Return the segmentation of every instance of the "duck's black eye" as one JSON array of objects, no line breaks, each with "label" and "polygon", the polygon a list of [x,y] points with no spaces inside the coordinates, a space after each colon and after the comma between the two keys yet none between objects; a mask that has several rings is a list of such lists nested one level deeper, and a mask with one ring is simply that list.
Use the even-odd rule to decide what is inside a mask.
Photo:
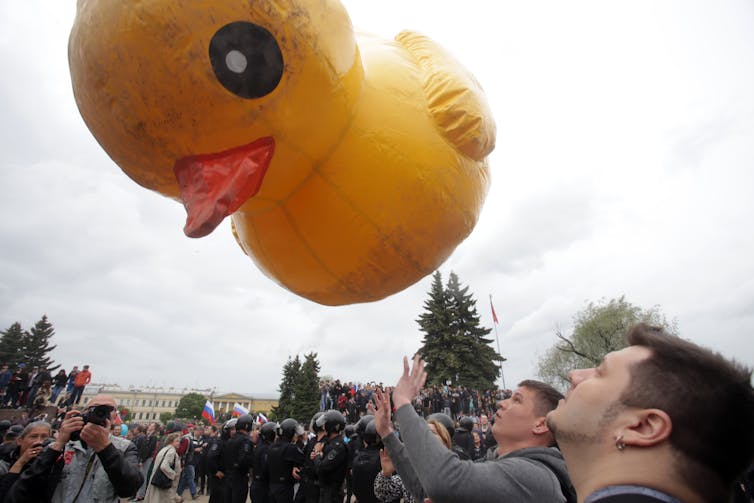
[{"label": "duck's black eye", "polygon": [[266,95],[276,88],[283,74],[283,58],[279,45],[271,33],[261,26],[247,22],[233,22],[222,27],[214,35],[209,46],[209,54],[213,70],[218,80],[226,89],[243,98],[258,98]]}]

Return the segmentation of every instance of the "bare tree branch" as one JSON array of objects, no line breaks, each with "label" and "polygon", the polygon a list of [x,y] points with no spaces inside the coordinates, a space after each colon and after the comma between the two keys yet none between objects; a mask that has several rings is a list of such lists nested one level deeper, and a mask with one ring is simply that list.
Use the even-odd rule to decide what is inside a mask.
[{"label": "bare tree branch", "polygon": [[569,347],[565,348],[560,346],[555,346],[559,351],[566,352],[570,352],[575,354],[587,360],[596,364],[599,364],[599,360],[576,349],[576,348],[572,341],[563,335],[559,328],[556,331],[556,336],[568,345]]}]

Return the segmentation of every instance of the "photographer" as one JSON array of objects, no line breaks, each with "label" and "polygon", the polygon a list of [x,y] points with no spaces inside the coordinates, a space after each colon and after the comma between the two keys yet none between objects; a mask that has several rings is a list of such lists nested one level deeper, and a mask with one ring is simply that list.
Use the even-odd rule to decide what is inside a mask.
[{"label": "photographer", "polygon": [[89,403],[83,414],[78,411],[67,411],[56,441],[39,454],[33,464],[22,473],[7,495],[6,502],[45,501],[44,493],[53,492],[52,502],[91,501],[118,503],[120,498],[129,498],[135,495],[143,480],[139,468],[136,447],[128,440],[110,435],[110,425],[115,416],[115,403],[113,397],[106,395],[97,395]]}]

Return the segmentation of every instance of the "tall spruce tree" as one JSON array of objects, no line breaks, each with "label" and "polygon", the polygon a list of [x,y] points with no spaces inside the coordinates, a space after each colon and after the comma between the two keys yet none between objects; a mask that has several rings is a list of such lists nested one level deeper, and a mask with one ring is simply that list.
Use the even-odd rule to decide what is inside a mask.
[{"label": "tall spruce tree", "polygon": [[28,365],[41,368],[44,367],[51,371],[56,370],[60,365],[53,365],[54,361],[48,357],[49,353],[56,348],[56,345],[50,346],[50,340],[55,333],[54,327],[49,321],[45,314],[32,328],[26,339],[25,355],[25,359]]},{"label": "tall spruce tree", "polygon": [[452,321],[451,326],[459,338],[465,342],[465,351],[459,351],[463,356],[464,364],[459,375],[459,381],[464,385],[479,389],[487,389],[495,386],[495,382],[500,373],[499,362],[504,359],[491,347],[492,340],[485,337],[491,333],[492,329],[480,325],[480,317],[476,308],[476,300],[468,293],[469,287],[462,287],[456,274],[451,271],[446,290],[449,300],[449,309]]},{"label": "tall spruce tree", "polygon": [[28,332],[24,330],[19,322],[15,322],[9,328],[4,331],[0,332],[0,363],[7,363],[10,368],[15,368],[17,364],[23,362],[25,358],[25,346],[29,336]]},{"label": "tall spruce tree", "polygon": [[279,388],[280,395],[278,405],[272,408],[272,415],[274,419],[279,421],[291,416],[293,409],[293,403],[296,398],[295,388],[301,371],[301,363],[298,353],[294,359],[289,356],[288,360],[283,367],[283,376]]},{"label": "tall spruce tree", "polygon": [[425,312],[419,315],[417,322],[424,333],[423,344],[419,352],[427,362],[428,378],[429,384],[442,384],[449,383],[482,389],[494,387],[495,380],[499,374],[499,368],[495,362],[503,359],[488,345],[492,340],[485,338],[492,330],[480,326],[480,318],[476,308],[476,301],[468,291],[468,287],[462,287],[456,274],[451,272],[447,286],[443,288],[441,275],[438,270],[434,275],[428,299],[424,303]]},{"label": "tall spruce tree", "polygon": [[313,352],[304,355],[304,360],[295,386],[296,394],[296,398],[291,416],[303,423],[308,422],[311,418],[319,409],[320,396],[319,377],[320,365],[317,358],[317,353]]}]

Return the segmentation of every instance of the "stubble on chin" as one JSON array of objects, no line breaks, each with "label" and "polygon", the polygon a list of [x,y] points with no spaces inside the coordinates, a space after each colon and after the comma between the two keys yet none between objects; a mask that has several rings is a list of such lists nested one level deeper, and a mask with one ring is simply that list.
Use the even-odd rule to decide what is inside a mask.
[{"label": "stubble on chin", "polygon": [[548,428],[555,437],[556,442],[595,444],[604,441],[606,431],[612,422],[625,407],[620,401],[614,401],[604,412],[597,425],[592,431],[579,431],[565,427],[560,427],[557,420],[549,413],[546,419]]}]

